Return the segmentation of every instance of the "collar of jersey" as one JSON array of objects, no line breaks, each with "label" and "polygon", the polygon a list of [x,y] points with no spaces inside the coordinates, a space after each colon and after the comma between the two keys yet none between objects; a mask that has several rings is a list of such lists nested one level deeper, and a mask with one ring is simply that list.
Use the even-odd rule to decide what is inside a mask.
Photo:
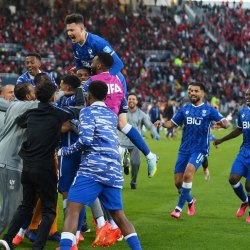
[{"label": "collar of jersey", "polygon": [[192,104],[193,107],[197,107],[196,108],[201,106],[205,104],[203,103],[199,104],[201,105],[196,106]]},{"label": "collar of jersey", "polygon": [[86,43],[88,36],[88,32],[86,32],[86,37],[83,43],[82,44],[78,43],[81,47]]},{"label": "collar of jersey", "polygon": [[[30,75],[29,72],[27,72],[29,76],[30,79],[34,80],[34,76]],[[40,69],[38,73],[41,73],[42,71]]]},{"label": "collar of jersey", "polygon": [[100,101],[97,101],[93,103],[92,102],[91,106],[102,106],[106,107],[106,104],[104,102]]}]

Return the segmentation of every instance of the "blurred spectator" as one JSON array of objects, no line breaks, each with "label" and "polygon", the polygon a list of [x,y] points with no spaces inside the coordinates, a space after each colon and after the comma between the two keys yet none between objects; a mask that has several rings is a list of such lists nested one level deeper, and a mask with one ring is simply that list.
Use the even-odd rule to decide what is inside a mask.
[{"label": "blurred spectator", "polygon": [[[149,111],[149,115],[150,119],[153,124],[158,120],[161,120],[161,118],[163,114],[162,110],[160,108],[157,100],[153,100],[153,105]],[[158,126],[157,129],[158,135],[160,130],[160,129]]]}]

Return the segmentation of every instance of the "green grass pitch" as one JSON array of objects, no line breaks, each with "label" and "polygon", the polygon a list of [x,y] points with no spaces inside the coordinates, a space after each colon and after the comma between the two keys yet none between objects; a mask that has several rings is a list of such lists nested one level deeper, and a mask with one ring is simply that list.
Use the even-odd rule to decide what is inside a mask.
[{"label": "green grass pitch", "polygon": [[[237,218],[235,214],[241,202],[234,194],[228,182],[228,177],[232,163],[238,151],[242,140],[241,136],[230,141],[225,142],[216,149],[211,145],[211,150],[209,160],[209,167],[211,175],[211,180],[207,182],[204,179],[203,173],[200,168],[194,177],[192,194],[197,198],[196,209],[196,213],[194,217],[190,217],[186,215],[187,209],[185,205],[182,215],[180,219],[171,218],[170,214],[177,202],[177,191],[174,185],[173,176],[173,170],[179,147],[181,135],[181,131],[179,131],[178,138],[174,140],[169,140],[164,137],[164,133],[162,130],[161,135],[161,141],[152,140],[148,134],[146,134],[146,141],[153,151],[159,155],[158,172],[154,178],[148,179],[145,159],[143,158],[140,171],[137,190],[131,190],[129,183],[129,176],[125,176],[125,183],[123,193],[124,208],[127,216],[134,225],[140,238],[143,250],[200,250],[249,249],[250,239],[250,224],[245,222],[246,214],[241,218]],[[90,243],[94,240],[95,232],[91,222],[90,210],[88,208],[87,215],[92,232],[85,235],[85,241],[79,244],[79,249],[88,250],[93,249]],[[126,243],[122,241],[109,248],[111,250],[122,250],[129,249]],[[31,243],[26,239],[22,245],[16,248],[22,250],[31,249]],[[230,132],[231,128],[226,130],[212,131],[216,137],[220,137]],[[48,250],[54,249],[58,246],[57,242],[48,241],[45,249]],[[60,232],[62,228],[62,213],[60,213],[58,228]]]}]

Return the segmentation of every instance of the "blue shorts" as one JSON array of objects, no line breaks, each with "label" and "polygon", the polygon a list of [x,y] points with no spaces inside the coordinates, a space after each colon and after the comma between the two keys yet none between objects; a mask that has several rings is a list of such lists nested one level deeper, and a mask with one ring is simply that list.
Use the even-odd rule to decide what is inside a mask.
[{"label": "blue shorts", "polygon": [[203,162],[206,156],[206,155],[200,152],[195,152],[191,154],[185,154],[179,153],[178,156],[175,167],[174,171],[175,175],[177,173],[184,173],[188,163],[190,163],[194,165],[196,169],[196,171]]},{"label": "blue shorts", "polygon": [[81,152],[77,152],[73,154],[68,156],[64,156],[58,157],[59,178],[58,187],[58,191],[61,192],[68,192],[73,181],[79,168],[79,165],[81,161]]},{"label": "blue shorts", "polygon": [[[250,180],[250,158],[248,157],[244,157],[240,152],[235,159],[233,164],[231,170],[230,174],[236,174],[245,177],[247,177],[247,181],[248,180]],[[249,179],[248,178],[249,176]]]},{"label": "blue shorts", "polygon": [[101,203],[105,209],[110,210],[123,210],[122,197],[122,191],[121,189],[109,186],[106,185],[96,181],[94,179],[79,175],[75,179],[74,183],[72,185],[68,194],[68,201],[80,203],[84,205],[91,206],[98,196],[99,200],[100,198]]}]

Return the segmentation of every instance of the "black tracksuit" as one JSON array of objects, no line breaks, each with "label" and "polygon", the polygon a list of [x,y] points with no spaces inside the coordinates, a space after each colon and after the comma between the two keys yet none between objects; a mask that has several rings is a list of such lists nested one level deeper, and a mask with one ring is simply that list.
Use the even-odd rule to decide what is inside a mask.
[{"label": "black tracksuit", "polygon": [[23,144],[19,154],[23,161],[23,170],[21,180],[23,187],[23,200],[21,204],[18,208],[11,222],[7,233],[4,238],[7,242],[11,242],[16,234],[26,221],[31,220],[38,196],[41,201],[42,219],[38,231],[36,239],[32,247],[33,250],[40,250],[44,249],[49,232],[56,215],[57,193],[57,176],[54,163],[54,154],[60,138],[60,133],[61,127],[64,122],[73,118],[73,114],[69,111],[62,110],[49,103],[39,103],[38,108],[29,110],[15,120],[22,128],[26,127],[27,139]]}]

